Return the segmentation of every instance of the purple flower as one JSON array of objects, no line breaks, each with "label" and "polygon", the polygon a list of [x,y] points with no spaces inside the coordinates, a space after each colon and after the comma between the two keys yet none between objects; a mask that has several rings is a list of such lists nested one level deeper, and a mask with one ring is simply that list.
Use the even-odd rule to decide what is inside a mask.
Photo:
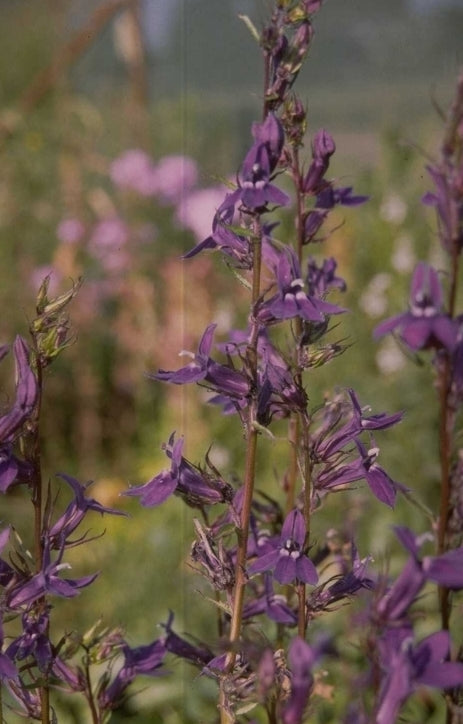
[{"label": "purple flower", "polygon": [[3,631],[3,626],[0,620],[0,684],[5,681],[11,680],[18,681],[19,677],[18,672],[15,666],[13,661],[13,657],[8,652],[2,653],[3,644],[4,640]]},{"label": "purple flower", "polygon": [[274,593],[270,574],[265,574],[265,592],[261,595],[254,595],[252,599],[244,606],[243,615],[244,620],[250,619],[257,615],[264,614],[270,619],[278,623],[292,626],[297,624],[297,614],[287,604],[285,596]]},{"label": "purple flower", "polygon": [[41,570],[26,581],[18,584],[10,591],[7,597],[7,604],[10,609],[16,609],[24,605],[28,606],[46,594],[69,598],[78,595],[81,588],[86,587],[94,581],[98,574],[87,576],[77,579],[63,579],[58,576],[64,570],[69,569],[70,565],[62,562],[64,551],[64,543],[55,562],[51,561],[49,543],[45,541]]},{"label": "purple flower", "polygon": [[127,643],[123,642],[121,650],[124,658],[124,663],[109,686],[101,688],[98,695],[98,701],[100,708],[104,711],[114,709],[120,704],[122,696],[131,682],[140,674],[147,676],[156,676],[160,674],[159,670],[162,665],[166,650],[162,640],[155,640],[150,644],[132,648]]},{"label": "purple flower", "polygon": [[220,364],[211,359],[209,355],[212,347],[213,335],[217,324],[211,324],[206,329],[201,339],[197,354],[187,353],[194,360],[184,367],[176,371],[169,371],[161,370],[156,374],[147,376],[152,378],[176,384],[185,384],[204,381],[213,389],[222,394],[233,399],[242,400],[247,397],[250,391],[250,385],[248,380],[243,374],[231,367]]},{"label": "purple flower", "polygon": [[346,282],[340,277],[336,276],[337,261],[334,258],[324,259],[320,267],[313,257],[309,257],[307,279],[307,286],[309,295],[315,296],[320,298],[328,291],[333,288],[337,288],[341,291],[346,291]]},{"label": "purple flower", "polygon": [[[13,579],[15,574],[13,568],[7,562],[0,558],[0,586],[6,587]],[[10,530],[9,526],[0,532],[0,553],[2,553],[9,540]]]},{"label": "purple flower", "polygon": [[238,189],[232,193],[230,199],[235,204],[239,202],[249,210],[264,210],[269,203],[279,206],[287,205],[290,200],[287,194],[270,182],[271,166],[269,151],[263,143],[255,143],[248,152],[243,162],[237,179]]},{"label": "purple flower", "polygon": [[270,172],[276,168],[282,152],[284,143],[284,132],[281,123],[274,113],[269,113],[263,123],[253,123],[252,128],[252,133],[256,143],[264,145],[267,149],[269,162]]},{"label": "purple flower", "polygon": [[59,477],[63,479],[72,489],[74,493],[74,498],[68,506],[65,511],[49,530],[48,535],[49,544],[51,548],[60,548],[63,542],[69,545],[68,538],[79,525],[85,516],[88,510],[93,510],[102,514],[106,513],[116,515],[126,515],[126,513],[110,508],[104,506],[94,499],[86,497],[85,492],[88,487],[92,484],[92,480],[83,486],[78,480],[65,474],[60,474]]},{"label": "purple flower", "polygon": [[163,446],[167,456],[171,461],[171,468],[164,470],[142,486],[133,486],[122,494],[128,496],[140,496],[142,505],[146,507],[153,507],[159,505],[174,493],[180,496],[191,506],[201,508],[205,505],[220,503],[232,500],[233,490],[229,484],[193,465],[182,456],[184,440],[180,438],[175,442],[175,433],[172,433],[167,444]]},{"label": "purple flower", "polygon": [[268,324],[277,320],[288,319],[299,317],[305,320],[315,322],[323,322],[326,314],[338,314],[346,311],[337,306],[326,302],[314,296],[307,295],[305,291],[298,259],[293,249],[289,247],[280,252],[269,249],[265,251],[265,262],[272,266],[276,266],[278,293],[269,300],[258,305],[256,317],[261,323]]},{"label": "purple flower", "polygon": [[184,255],[184,258],[191,258],[206,249],[220,249],[224,254],[232,259],[239,268],[251,268],[252,262],[252,256],[250,244],[247,237],[238,234],[230,228],[233,223],[235,211],[235,202],[233,201],[232,194],[227,194],[215,213],[212,226],[212,234],[206,238]]},{"label": "purple flower", "polygon": [[346,445],[352,441],[365,430],[377,430],[386,429],[400,422],[403,416],[401,412],[392,414],[382,413],[367,416],[368,407],[361,407],[354,389],[348,389],[351,405],[351,419],[330,436],[323,437],[318,439],[315,448],[316,453],[319,458],[326,459],[340,450]]},{"label": "purple flower", "polygon": [[329,165],[329,159],[334,153],[336,149],[335,143],[332,137],[325,129],[321,129],[316,134],[312,142],[312,153],[313,159],[303,182],[303,189],[305,193],[317,193],[318,189],[325,183],[323,180]]},{"label": "purple flower", "polygon": [[428,166],[427,169],[434,183],[435,191],[426,193],[421,201],[427,205],[435,206],[438,218],[441,242],[450,255],[453,251],[452,247],[454,243],[459,252],[463,244],[463,200],[461,171],[458,173],[458,166],[452,168],[451,162],[447,158],[447,168],[443,170],[437,167]]},{"label": "purple flower", "polygon": [[457,336],[457,327],[453,320],[442,311],[443,305],[443,298],[441,285],[436,270],[422,261],[416,266],[412,279],[410,297],[410,307],[409,311],[386,320],[376,327],[374,334],[376,338],[397,330],[400,338],[408,347],[415,351],[421,349],[445,347],[450,351],[454,348]]},{"label": "purple flower", "polygon": [[161,639],[165,650],[198,666],[206,666],[213,658],[213,653],[205,646],[200,647],[192,645],[185,639],[181,637],[172,630],[172,623],[175,616],[170,611],[167,623],[161,625],[165,629],[166,635]]},{"label": "purple flower", "polygon": [[329,210],[333,208],[337,205],[350,206],[357,206],[366,202],[369,197],[364,195],[352,195],[353,187],[335,187],[331,184],[327,184],[320,192],[317,196],[316,203],[316,209]]},{"label": "purple flower", "polygon": [[282,714],[282,718],[283,724],[301,724],[306,706],[312,689],[314,679],[312,673],[312,668],[318,657],[318,652],[311,647],[308,643],[298,636],[290,642],[288,656],[291,673],[291,688],[289,700],[285,705]]},{"label": "purple flower", "polygon": [[403,618],[425,584],[428,580],[450,589],[463,589],[463,547],[457,548],[437,556],[424,556],[421,560],[418,554],[423,539],[416,538],[408,528],[396,526],[395,532],[403,546],[408,550],[410,556],[402,571],[394,582],[377,601],[375,605],[376,616],[385,623],[391,624]]},{"label": "purple flower", "polygon": [[[23,479],[27,479],[30,469],[29,464],[18,459],[13,452],[13,442],[24,424],[33,412],[38,398],[38,386],[36,377],[31,368],[29,349],[22,337],[17,336],[13,346],[15,358],[16,374],[16,394],[15,401],[9,412],[0,417],[0,491],[5,493],[21,473]],[[5,356],[7,350],[5,346],[0,359]]]},{"label": "purple flower", "polygon": [[279,206],[289,204],[289,197],[283,192],[271,183],[272,174],[278,162],[284,144],[284,133],[280,122],[275,115],[271,113],[262,124],[253,124],[253,133],[255,142],[245,157],[238,176],[238,189],[230,195],[230,201],[234,204],[240,202],[245,207],[251,210],[264,210],[269,203]]},{"label": "purple flower", "polygon": [[406,627],[397,629],[388,629],[379,644],[380,662],[385,674],[380,693],[379,701],[375,717],[375,724],[390,724],[396,721],[402,705],[415,689],[422,685],[445,690],[463,684],[463,663],[447,661],[450,647],[450,639],[448,631],[439,631],[427,637],[415,646],[409,629]]},{"label": "purple flower", "polygon": [[373,445],[368,450],[359,439],[354,440],[360,454],[359,458],[347,464],[338,466],[334,462],[332,466],[328,464],[317,477],[315,481],[315,487],[321,491],[339,488],[357,480],[365,479],[376,498],[390,507],[394,506],[397,490],[407,490],[402,485],[392,480],[383,468],[375,463],[380,449]]},{"label": "purple flower", "polygon": [[35,375],[32,371],[30,364],[30,358],[29,349],[23,338],[18,335],[16,338],[13,346],[15,358],[16,374],[16,396],[14,404],[10,412],[0,417],[0,442],[10,441],[12,437],[22,426],[34,409],[38,395],[38,385]]},{"label": "purple flower", "polygon": [[318,574],[314,565],[304,552],[306,529],[304,518],[301,512],[295,509],[285,518],[279,541],[271,547],[274,548],[258,558],[249,566],[248,571],[251,575],[265,571],[273,570],[275,579],[282,584],[286,584],[298,581],[315,585],[318,580]]},{"label": "purple flower", "polygon": [[32,611],[24,613],[22,617],[22,634],[13,641],[8,647],[6,653],[13,659],[21,660],[31,655],[35,658],[39,669],[42,671],[47,671],[53,658],[52,646],[49,637],[49,607],[44,611],[40,612]]}]

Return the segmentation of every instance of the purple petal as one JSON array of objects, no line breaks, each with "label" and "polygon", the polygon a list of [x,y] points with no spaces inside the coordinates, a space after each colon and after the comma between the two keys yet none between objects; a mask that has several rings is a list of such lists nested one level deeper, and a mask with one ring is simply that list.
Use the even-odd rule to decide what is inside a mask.
[{"label": "purple petal", "polygon": [[298,580],[312,585],[316,585],[318,581],[318,574],[316,569],[314,565],[310,559],[306,555],[301,555],[301,557],[297,560],[296,565],[296,572]]},{"label": "purple petal", "polygon": [[394,506],[396,495],[396,488],[394,483],[381,467],[373,465],[365,476],[368,484],[373,493],[380,501],[393,508]]},{"label": "purple petal", "polygon": [[175,490],[178,483],[177,477],[173,476],[170,471],[165,470],[143,485],[139,486],[135,486],[121,494],[128,496],[141,496],[141,504],[145,507],[152,507],[162,504]]},{"label": "purple petal", "polygon": [[281,543],[283,544],[290,539],[295,541],[301,549],[304,544],[306,532],[306,525],[302,514],[299,510],[295,509],[287,515],[287,516],[284,522],[281,533]]},{"label": "purple petal", "polygon": [[259,573],[273,569],[277,565],[280,555],[278,550],[272,550],[260,557],[256,560],[252,562],[248,569],[249,574]]},{"label": "purple petal", "polygon": [[297,576],[296,573],[296,560],[291,555],[280,552],[274,572],[274,576],[277,581],[282,584],[288,584],[294,582]]},{"label": "purple petal", "polygon": [[443,586],[454,589],[459,589],[463,588],[463,548],[460,547],[435,557],[427,556],[423,558],[422,565],[423,571],[427,578]]}]

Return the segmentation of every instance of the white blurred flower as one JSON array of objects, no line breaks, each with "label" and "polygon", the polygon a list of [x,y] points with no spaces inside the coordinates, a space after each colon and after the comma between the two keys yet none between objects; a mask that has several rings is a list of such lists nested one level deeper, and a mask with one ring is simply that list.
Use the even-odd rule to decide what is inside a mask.
[{"label": "white blurred flower", "polygon": [[408,235],[402,234],[395,239],[394,247],[391,259],[391,263],[394,269],[400,273],[407,274],[411,272],[415,266],[416,258],[413,249],[413,241]]},{"label": "white blurred flower", "polygon": [[403,199],[397,193],[391,193],[385,197],[380,207],[379,213],[382,219],[393,224],[399,225],[405,220],[407,213],[407,206]]},{"label": "white blurred flower", "polygon": [[385,293],[391,282],[391,276],[386,273],[379,273],[372,278],[368,286],[359,299],[359,305],[366,314],[372,318],[378,318],[384,315],[387,310],[388,301]]},{"label": "white blurred flower", "polygon": [[378,369],[383,374],[393,374],[401,370],[405,366],[406,358],[392,337],[387,337],[381,344],[375,358]]}]

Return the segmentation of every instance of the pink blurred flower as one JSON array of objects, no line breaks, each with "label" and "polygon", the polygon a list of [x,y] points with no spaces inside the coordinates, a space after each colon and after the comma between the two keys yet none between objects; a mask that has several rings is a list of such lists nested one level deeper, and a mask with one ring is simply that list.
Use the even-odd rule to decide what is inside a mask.
[{"label": "pink blurred flower", "polygon": [[124,248],[129,238],[129,230],[126,224],[118,217],[113,217],[98,222],[94,227],[88,245],[88,250],[91,255],[100,262],[103,268],[109,272],[117,272],[127,267],[130,258],[128,253]]},{"label": "pink blurred flower", "polygon": [[99,254],[109,249],[115,249],[120,248],[125,245],[129,237],[129,231],[127,226],[121,218],[117,217],[113,217],[97,222],[93,229],[88,246],[90,253],[98,257]]},{"label": "pink blurred flower", "polygon": [[139,149],[133,149],[127,151],[114,160],[111,164],[109,174],[112,181],[117,187],[134,191],[144,196],[151,196],[155,194],[157,190],[158,184],[156,169],[151,158],[143,151]]},{"label": "pink blurred flower", "polygon": [[177,203],[181,201],[196,184],[198,179],[198,171],[196,162],[190,157],[179,155],[173,155],[162,158],[155,167],[156,189],[156,194],[162,200],[168,203]]},{"label": "pink blurred flower", "polygon": [[213,187],[194,191],[182,199],[181,199],[176,212],[176,219],[180,225],[189,229],[193,232],[197,240],[201,241],[207,237],[210,233],[214,216],[218,208],[223,201],[226,191],[225,187]]},{"label": "pink blurred flower", "polygon": [[85,231],[85,226],[79,219],[70,217],[62,220],[57,227],[56,232],[58,239],[62,242],[72,244],[79,242],[83,238]]}]

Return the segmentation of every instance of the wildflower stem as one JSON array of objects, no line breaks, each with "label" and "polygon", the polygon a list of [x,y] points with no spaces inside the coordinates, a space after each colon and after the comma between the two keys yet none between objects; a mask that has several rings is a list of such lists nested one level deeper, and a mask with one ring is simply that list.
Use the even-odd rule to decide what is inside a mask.
[{"label": "wildflower stem", "polygon": [[100,724],[100,719],[97,711],[95,705],[90,674],[90,670],[88,658],[87,656],[85,659],[85,676],[87,688],[86,697],[89,707],[92,719],[92,724]]},{"label": "wildflower stem", "polygon": [[[452,438],[455,422],[455,413],[451,398],[452,373],[450,356],[446,354],[440,374],[439,386],[440,400],[440,449],[441,471],[441,491],[438,528],[438,554],[444,553],[448,547],[448,526],[451,509],[451,470]],[[460,222],[457,205],[449,198],[449,223],[447,229],[440,228],[442,246],[450,252],[450,281],[448,299],[448,316],[455,319],[459,271],[460,237]],[[458,131],[463,115],[463,75],[459,80],[456,98],[450,110],[448,118],[446,132],[441,152],[441,165],[444,175],[450,180],[454,171],[453,164],[460,161],[461,147]],[[439,586],[439,603],[443,628],[449,630],[451,612],[448,588]]]},{"label": "wildflower stem", "polygon": [[[42,363],[35,336],[33,336],[38,395],[34,416],[32,420],[32,440],[27,455],[32,468],[32,502],[34,509],[34,560],[36,573],[41,572],[43,561],[42,523],[43,507],[43,486],[41,462],[40,431],[40,420],[42,403],[43,385]],[[42,724],[49,724],[50,718],[49,688],[47,684],[40,686],[41,718]],[[38,609],[44,605],[44,599],[39,599],[36,604]]]},{"label": "wildflower stem", "polygon": [[[237,646],[241,633],[244,595],[247,579],[245,568],[246,563],[251,509],[253,498],[256,467],[257,443],[258,432],[253,425],[256,415],[257,400],[253,399],[250,404],[248,417],[244,479],[244,495],[238,534],[238,547],[235,574],[235,586],[233,596],[233,607],[229,639],[230,650],[226,662],[226,671],[230,672],[233,668],[237,653]],[[251,306],[252,310],[260,297],[262,228],[257,216],[254,220],[253,251],[253,264]],[[258,323],[254,322],[251,338],[247,352],[250,376],[256,381],[257,375],[257,355]],[[225,701],[224,683],[222,679],[220,695],[221,724],[227,724],[233,720],[224,705]]]}]

